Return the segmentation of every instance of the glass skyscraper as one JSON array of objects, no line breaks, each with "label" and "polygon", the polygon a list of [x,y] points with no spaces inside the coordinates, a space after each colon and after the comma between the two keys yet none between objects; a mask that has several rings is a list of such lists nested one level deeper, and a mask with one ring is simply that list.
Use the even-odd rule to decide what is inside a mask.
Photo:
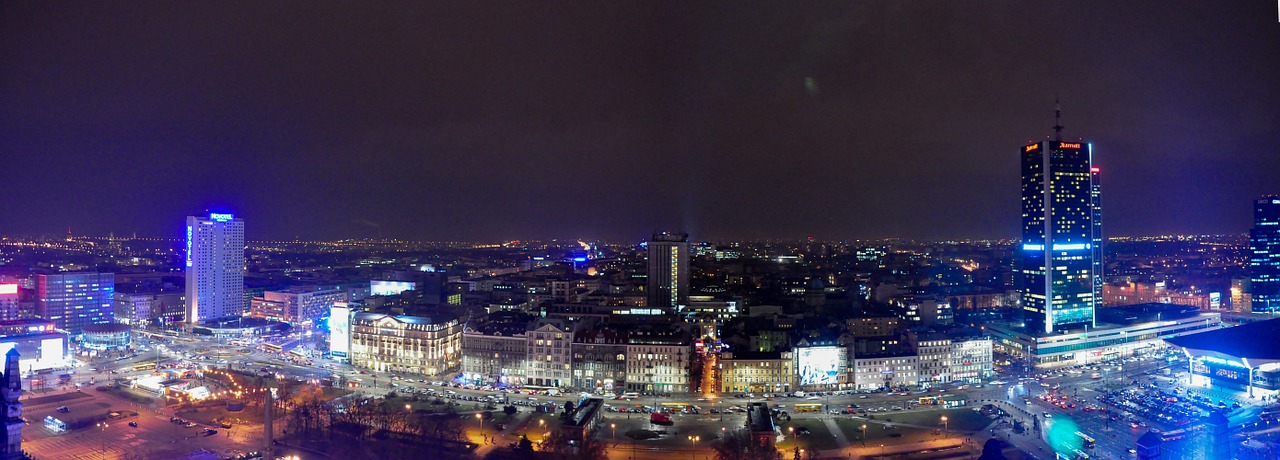
[{"label": "glass skyscraper", "polygon": [[1019,281],[1022,297],[1022,308],[1028,312],[1028,328],[1042,330],[1047,333],[1077,327],[1095,325],[1095,309],[1100,298],[1102,278],[1101,269],[1101,211],[1098,172],[1092,165],[1091,144],[1056,140],[1027,145],[1022,148],[1022,245],[1019,251],[1021,264]]},{"label": "glass skyscraper", "polygon": [[112,323],[114,319],[114,273],[79,273],[40,274],[37,280],[37,305],[39,317],[54,323],[55,327],[72,335],[79,334],[85,326]]},{"label": "glass skyscraper", "polygon": [[1252,293],[1252,311],[1259,313],[1275,313],[1280,311],[1280,197],[1265,197],[1254,201],[1254,226],[1250,231],[1250,247],[1249,270]]}]

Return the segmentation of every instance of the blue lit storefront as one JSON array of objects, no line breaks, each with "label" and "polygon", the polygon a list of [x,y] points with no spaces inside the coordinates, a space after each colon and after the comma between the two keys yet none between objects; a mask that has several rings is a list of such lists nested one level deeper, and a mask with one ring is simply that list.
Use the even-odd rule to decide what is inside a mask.
[{"label": "blue lit storefront", "polygon": [[1168,339],[1170,345],[1180,347],[1189,358],[1190,386],[1214,387],[1248,392],[1251,397],[1280,394],[1280,344],[1273,339],[1280,333],[1280,319],[1263,321],[1190,336]]}]

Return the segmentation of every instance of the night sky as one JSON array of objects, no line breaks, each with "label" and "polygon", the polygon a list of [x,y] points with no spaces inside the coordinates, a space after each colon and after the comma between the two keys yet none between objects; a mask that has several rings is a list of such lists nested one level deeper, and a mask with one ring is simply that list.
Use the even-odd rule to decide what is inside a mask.
[{"label": "night sky", "polygon": [[1061,97],[1066,138],[1090,140],[1103,173],[1106,232],[1113,236],[1192,232],[1241,233],[1251,225],[1251,199],[1280,189],[1280,15],[1273,0],[1150,2],[902,2],[599,2],[356,2],[0,2],[0,234],[105,234],[179,237],[185,216],[212,208],[244,216],[248,239],[372,237],[481,241],[567,237],[637,241],[656,229],[684,229],[696,239],[770,238],[999,238],[1019,235],[1019,146],[1052,134],[1054,97]]}]

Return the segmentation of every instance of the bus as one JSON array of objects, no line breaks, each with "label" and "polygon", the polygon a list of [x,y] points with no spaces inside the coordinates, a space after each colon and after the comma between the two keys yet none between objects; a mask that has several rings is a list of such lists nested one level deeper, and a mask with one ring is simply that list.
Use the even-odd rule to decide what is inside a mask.
[{"label": "bus", "polygon": [[941,397],[937,396],[928,396],[924,397],[920,397],[918,400],[918,405],[942,405],[943,401]]},{"label": "bus", "polygon": [[795,405],[795,411],[799,413],[800,412],[821,412],[823,404],[809,403],[799,403]]},{"label": "bus", "polygon": [[263,343],[263,350],[267,352],[278,353],[282,352],[282,346],[280,345],[268,343]]},{"label": "bus", "polygon": [[639,396],[639,394],[635,392],[626,392],[622,394],[616,399],[626,400],[637,399]]},{"label": "bus", "polygon": [[1096,443],[1095,439],[1083,433],[1083,432],[1078,431],[1074,433],[1082,439],[1084,448],[1091,449],[1095,447]]},{"label": "bus", "polygon": [[1091,458],[1088,454],[1078,449],[1075,449],[1074,452],[1076,455],[1075,459],[1080,460],[1087,460]]},{"label": "bus", "polygon": [[133,370],[136,371],[152,370],[156,369],[156,362],[152,361],[146,362],[138,362],[133,365]]},{"label": "bus", "polygon": [[1184,439],[1188,434],[1186,429],[1176,429],[1174,430],[1166,431],[1159,433],[1163,441],[1166,442],[1174,441]]},{"label": "bus", "polygon": [[1271,422],[1269,421],[1273,421],[1280,420],[1280,405],[1276,405],[1264,409],[1260,416],[1261,420]]}]

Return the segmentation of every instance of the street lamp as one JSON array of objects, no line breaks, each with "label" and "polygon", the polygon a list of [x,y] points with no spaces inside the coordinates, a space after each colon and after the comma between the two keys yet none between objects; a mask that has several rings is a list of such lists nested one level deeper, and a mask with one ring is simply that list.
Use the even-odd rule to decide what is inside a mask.
[{"label": "street lamp", "polygon": [[941,417],[941,420],[944,424],[944,433],[946,433],[947,432],[949,427],[948,423],[948,419],[945,415]]},{"label": "street lamp", "polygon": [[481,414],[477,413],[476,415],[475,413],[475,417],[479,422],[479,427],[482,432],[483,430],[483,419]]},{"label": "street lamp", "polygon": [[696,459],[696,443],[700,440],[700,436],[689,436],[688,439],[692,441],[693,446],[694,450],[692,457]]},{"label": "street lamp", "polygon": [[861,425],[862,435],[862,443],[865,447],[866,435],[867,425],[865,423]]},{"label": "street lamp", "polygon": [[616,424],[612,423],[610,425],[612,432],[612,439],[616,444]]}]

